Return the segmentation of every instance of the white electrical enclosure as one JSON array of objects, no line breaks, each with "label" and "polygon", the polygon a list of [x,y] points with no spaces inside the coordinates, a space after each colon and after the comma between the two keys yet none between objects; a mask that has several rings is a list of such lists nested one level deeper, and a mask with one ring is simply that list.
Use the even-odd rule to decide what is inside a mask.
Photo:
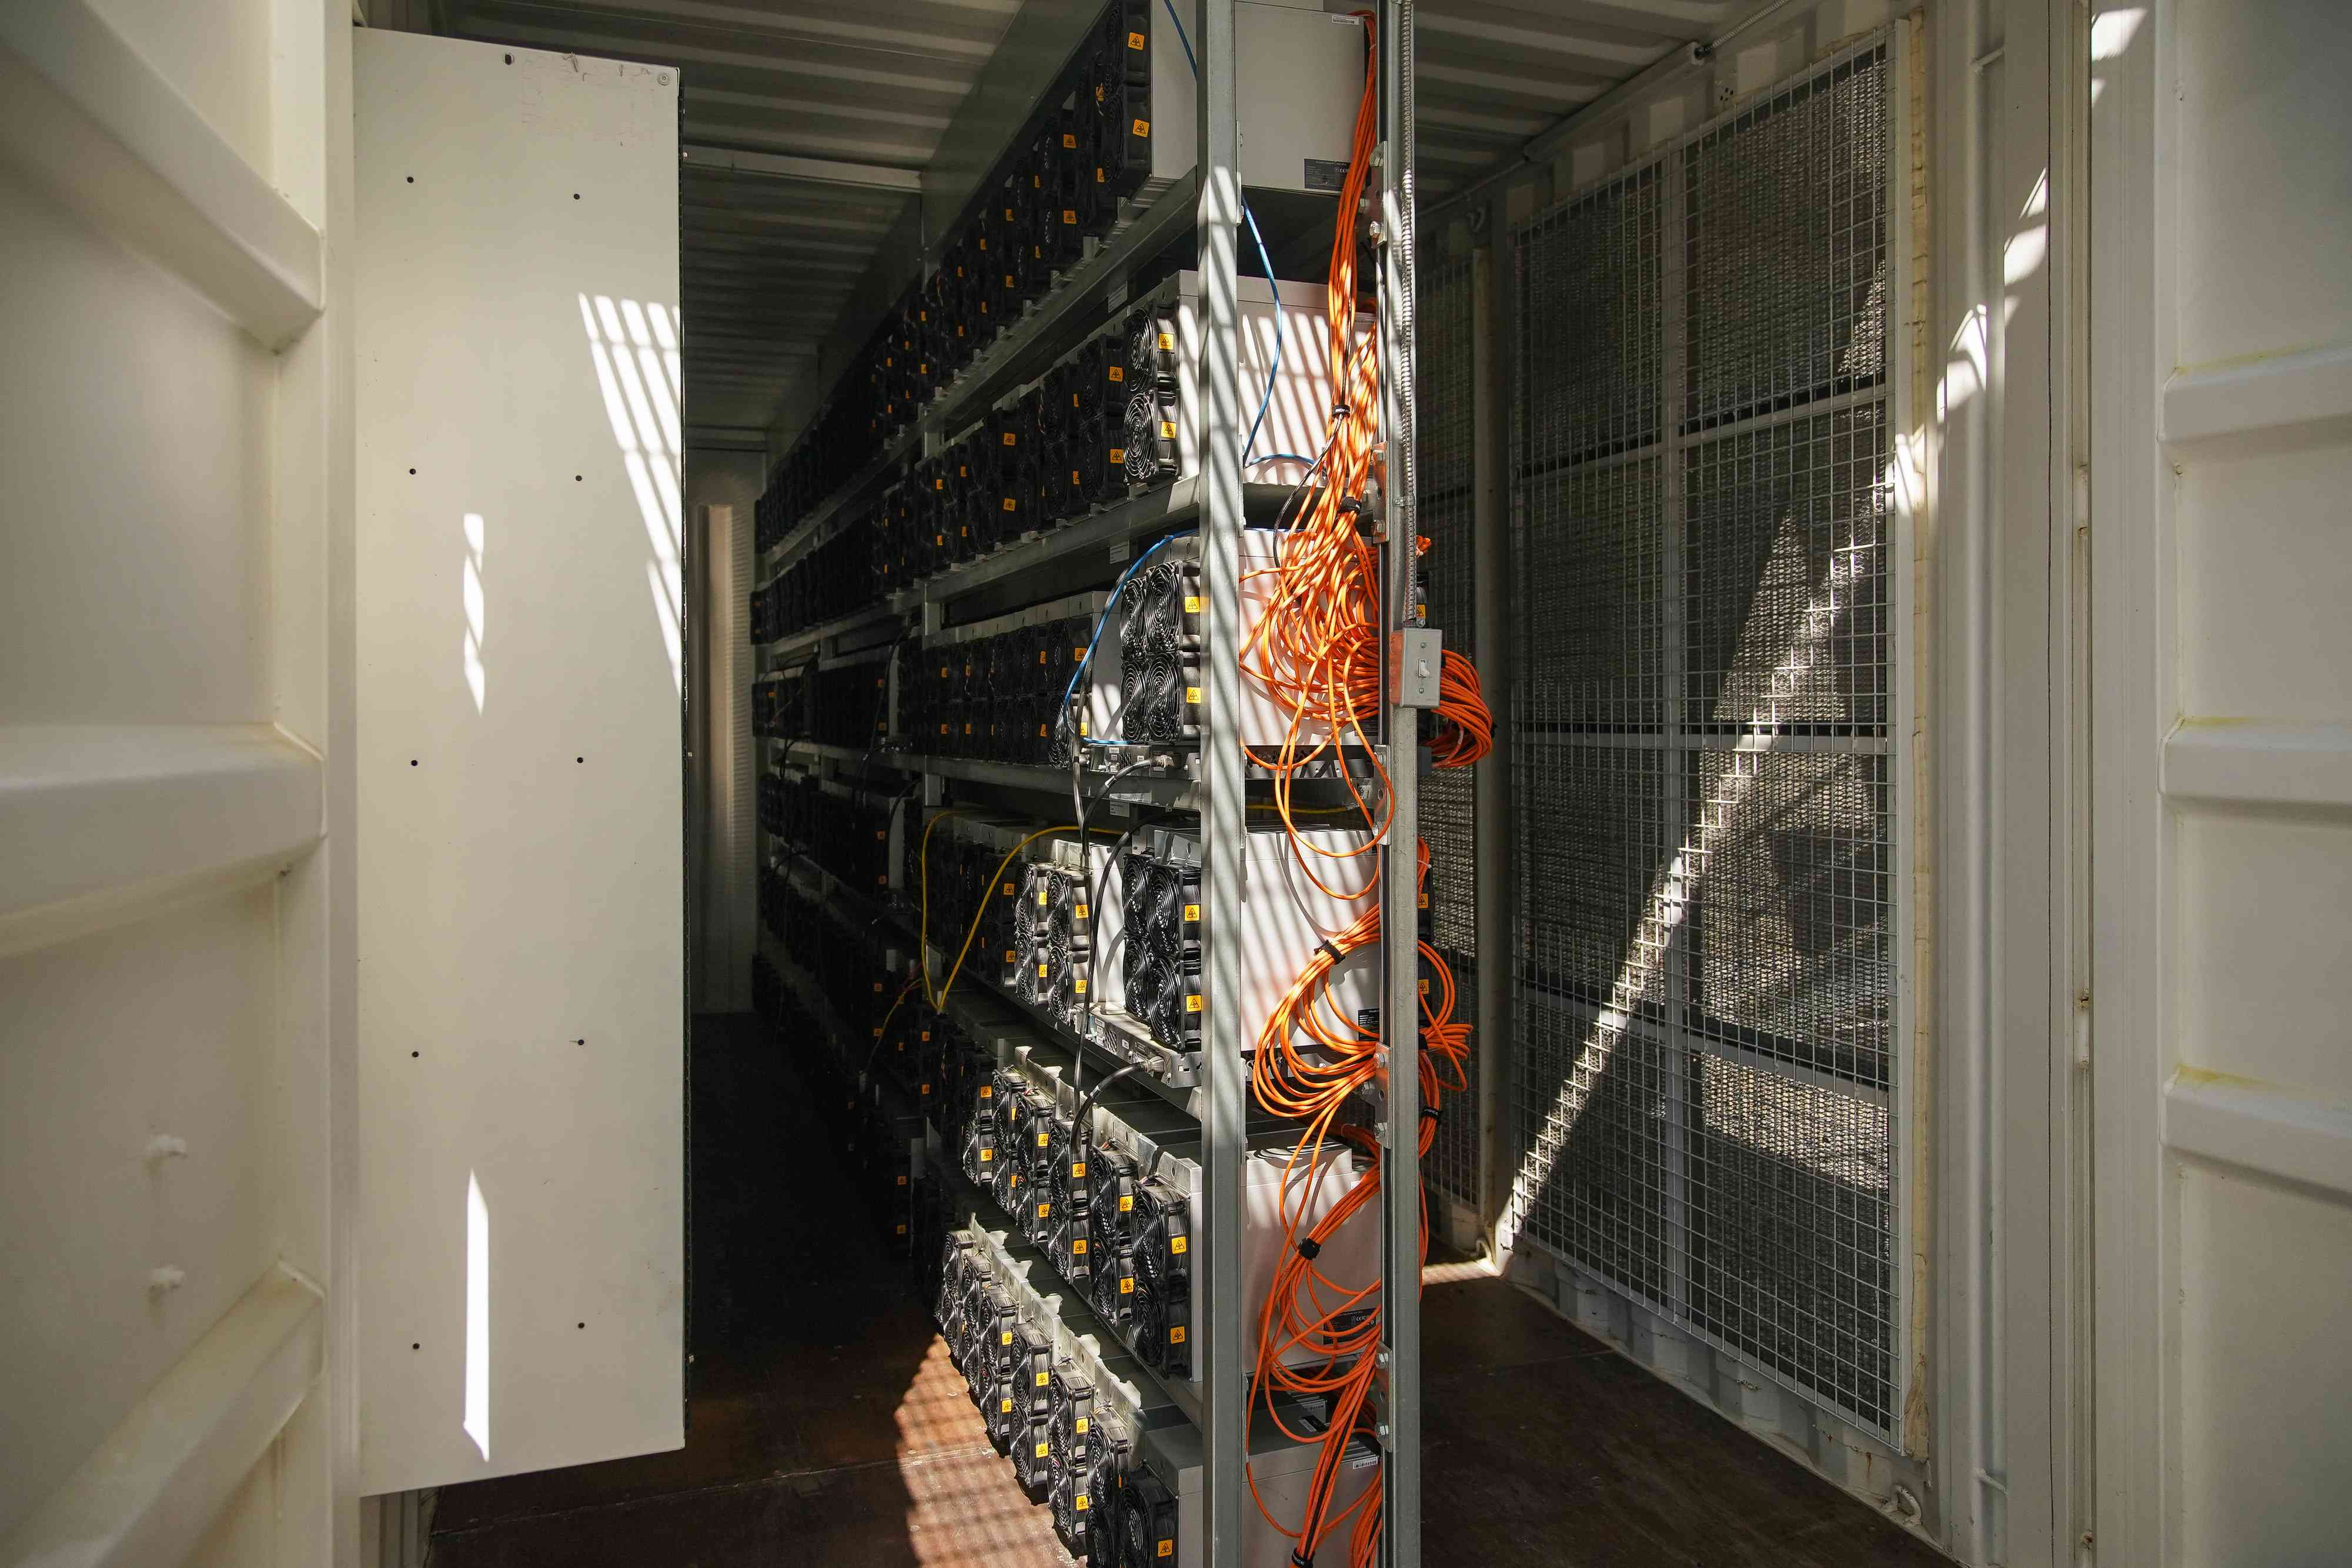
[{"label": "white electrical enclosure", "polygon": [[677,82],[668,69],[401,34],[362,32],[356,52],[358,1036],[363,1303],[359,1342],[362,1490],[402,1490],[677,1447],[682,1442],[683,936]]}]

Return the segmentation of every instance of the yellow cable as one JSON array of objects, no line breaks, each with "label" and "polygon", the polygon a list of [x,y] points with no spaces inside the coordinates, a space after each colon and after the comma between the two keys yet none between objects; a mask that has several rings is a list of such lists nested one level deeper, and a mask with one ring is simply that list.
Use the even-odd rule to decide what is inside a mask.
[{"label": "yellow cable", "polygon": [[[919,973],[925,980],[926,999],[935,1011],[941,1009],[987,912],[987,900],[992,894],[983,893],[963,943],[943,983],[934,994],[929,987],[928,891],[928,843],[929,830],[926,829],[922,870],[923,906],[919,927],[919,942],[921,946]],[[1076,831],[1076,824],[1062,824],[1040,829],[1027,835],[1009,849],[987,881],[992,889],[1014,858],[1031,842],[1053,833]]]}]

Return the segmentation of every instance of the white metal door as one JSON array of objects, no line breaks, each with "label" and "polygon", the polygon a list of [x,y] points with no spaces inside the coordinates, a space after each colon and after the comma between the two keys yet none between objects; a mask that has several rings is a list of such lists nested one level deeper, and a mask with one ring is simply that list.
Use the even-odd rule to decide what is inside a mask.
[{"label": "white metal door", "polygon": [[679,478],[676,79],[668,69],[403,34],[365,33],[356,46],[358,1070],[361,1126],[361,1461],[363,1490],[387,1491],[677,1447],[682,1441],[684,918],[681,735],[685,651]]},{"label": "white metal door", "polygon": [[2342,1561],[2352,1448],[2352,1357],[2342,1329],[2352,1291],[2352,15],[2335,3],[2146,0],[2096,6],[2093,27],[2093,166],[2094,956],[2091,1054],[2096,1107],[2098,1561],[2118,1563],[2299,1564]]}]

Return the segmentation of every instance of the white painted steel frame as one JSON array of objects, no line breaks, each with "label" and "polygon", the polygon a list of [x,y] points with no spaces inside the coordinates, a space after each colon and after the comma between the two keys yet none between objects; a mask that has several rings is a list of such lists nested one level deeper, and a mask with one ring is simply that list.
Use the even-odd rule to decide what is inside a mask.
[{"label": "white painted steel frame", "polygon": [[1420,1155],[1422,1059],[1418,882],[1419,712],[1398,704],[1391,638],[1413,622],[1419,551],[1417,528],[1414,91],[1414,0],[1386,0],[1378,9],[1381,224],[1381,433],[1384,453],[1385,542],[1381,622],[1381,735],[1388,773],[1388,837],[1381,852],[1383,997],[1381,1015],[1386,1100],[1382,1126],[1381,1369],[1375,1384],[1381,1396],[1383,1504],[1381,1560],[1391,1568],[1417,1568],[1422,1559],[1421,1254],[1424,1209]]},{"label": "white painted steel frame", "polygon": [[1206,1550],[1200,1560],[1210,1568],[1228,1568],[1242,1562],[1249,1502],[1245,1472],[1250,1412],[1251,1327],[1243,1312],[1242,1246],[1247,1084],[1243,1051],[1255,1045],[1240,1034],[1245,795],[1238,719],[1242,705],[1240,654],[1244,640],[1239,579],[1244,510],[1238,253],[1243,196],[1239,182],[1234,0],[1198,0],[1192,38],[1197,60],[1195,106],[1201,394],[1200,561],[1206,610],[1203,646],[1206,706],[1199,766],[1206,800],[1202,814],[1202,1186],[1205,1270],[1204,1410]]}]

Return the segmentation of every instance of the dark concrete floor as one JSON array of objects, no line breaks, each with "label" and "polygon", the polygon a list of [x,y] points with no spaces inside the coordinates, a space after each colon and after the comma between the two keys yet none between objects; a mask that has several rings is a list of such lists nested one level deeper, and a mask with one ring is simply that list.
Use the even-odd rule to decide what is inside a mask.
[{"label": "dark concrete floor", "polygon": [[1491,1274],[1433,1269],[1423,1296],[1424,1503],[1426,1540],[1444,1543],[1444,1560],[1482,1564],[1607,1568],[1950,1568],[1949,1558],[1570,1324],[1528,1293]]},{"label": "dark concrete floor", "polygon": [[[1067,1568],[1046,1516],[1015,1490],[896,1260],[886,1256],[831,1159],[788,1065],[746,1017],[698,1020],[692,1075],[691,1351],[688,1446],[681,1451],[445,1489],[434,1521],[433,1568],[720,1568],[807,1564],[838,1568]],[[1425,1298],[1425,1498],[1431,1561],[1574,1568],[1847,1568],[1947,1563],[1900,1530],[1611,1352],[1498,1278],[1478,1274],[1430,1284]]]}]

